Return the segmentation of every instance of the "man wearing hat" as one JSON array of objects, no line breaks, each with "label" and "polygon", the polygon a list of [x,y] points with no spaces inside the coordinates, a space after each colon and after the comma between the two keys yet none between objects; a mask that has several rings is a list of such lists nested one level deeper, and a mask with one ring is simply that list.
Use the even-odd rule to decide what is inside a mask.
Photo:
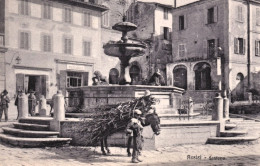
[{"label": "man wearing hat", "polygon": [[14,103],[17,108],[17,120],[19,117],[19,96],[20,98],[23,92],[24,91],[19,89],[18,92],[17,97],[16,95],[15,103]]},{"label": "man wearing hat", "polygon": [[140,110],[136,109],[135,111],[134,109],[134,113],[133,117],[128,124],[126,128],[126,131],[127,135],[133,134],[133,145],[132,162],[135,163],[141,162],[143,161],[138,158],[139,154],[140,156],[140,151],[142,148],[143,141],[142,132],[143,129],[142,122],[140,121],[142,113]]},{"label": "man wearing hat", "polygon": [[35,114],[36,109],[35,108],[38,103],[37,104],[36,96],[34,94],[33,90],[30,90],[29,93],[30,93],[28,97],[28,102],[29,110],[29,114],[32,116],[36,115]]},{"label": "man wearing hat", "polygon": [[5,90],[1,93],[1,97],[0,112],[0,120],[1,122],[3,111],[5,115],[5,121],[8,121],[8,103],[10,103],[10,100],[8,96],[8,92],[9,91]]}]

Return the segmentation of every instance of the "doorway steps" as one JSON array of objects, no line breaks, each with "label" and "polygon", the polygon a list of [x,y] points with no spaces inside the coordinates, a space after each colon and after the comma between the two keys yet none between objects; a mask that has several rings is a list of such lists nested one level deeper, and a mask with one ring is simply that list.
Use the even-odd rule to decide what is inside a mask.
[{"label": "doorway steps", "polygon": [[208,138],[207,143],[210,144],[251,144],[258,143],[260,132],[259,127],[260,129],[260,123],[250,120],[245,120],[242,118],[232,118],[226,123],[225,127],[225,131],[221,132],[219,137],[212,137]]},{"label": "doorway steps", "polygon": [[51,131],[49,129],[50,122],[53,118],[45,117],[32,117],[28,118],[20,119],[18,123],[13,123],[13,127],[2,127],[3,133],[0,133],[0,140],[5,143],[15,146],[23,147],[27,147],[34,148],[38,147],[55,146],[55,147],[59,146],[68,145],[72,139],[70,138],[61,138],[57,136],[59,136],[59,132]]}]

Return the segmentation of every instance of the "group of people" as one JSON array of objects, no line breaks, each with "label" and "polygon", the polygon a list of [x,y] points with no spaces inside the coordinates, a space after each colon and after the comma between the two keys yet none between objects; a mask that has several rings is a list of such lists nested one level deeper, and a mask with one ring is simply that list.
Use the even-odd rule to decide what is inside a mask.
[{"label": "group of people", "polygon": [[[31,116],[35,116],[36,112],[36,107],[38,104],[38,102],[33,90],[29,90],[28,101],[28,107],[29,113]],[[19,96],[20,98],[23,92],[22,90],[18,90],[18,93],[15,100],[15,106],[17,106],[17,112],[18,110],[17,118],[18,120],[19,114]]]},{"label": "group of people", "polygon": [[[1,93],[0,102],[0,121],[1,123],[3,112],[5,116],[5,120],[7,123],[8,119],[8,111],[10,100],[9,95],[8,97],[8,92],[9,91],[5,90]],[[34,93],[31,89],[29,92],[28,101],[28,105],[29,113],[31,116],[35,116],[36,108],[36,107],[38,104],[38,102]],[[23,91],[22,90],[18,90],[18,93],[16,97],[14,105],[17,106],[17,110],[18,114],[17,115],[17,120],[19,116],[19,97],[21,97]]]}]

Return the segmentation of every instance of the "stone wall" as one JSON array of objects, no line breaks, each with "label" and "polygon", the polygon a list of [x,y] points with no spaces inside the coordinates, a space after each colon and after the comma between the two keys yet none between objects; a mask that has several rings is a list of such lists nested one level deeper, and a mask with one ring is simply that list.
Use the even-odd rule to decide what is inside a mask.
[{"label": "stone wall", "polygon": [[[199,123],[187,123],[169,124],[165,124],[161,125],[161,134],[157,136],[153,134],[153,132],[150,126],[145,127],[143,132],[144,142],[144,149],[154,149],[176,145],[185,144],[205,144],[209,137],[215,137],[217,132],[217,128],[219,124],[218,122],[203,122]],[[79,122],[61,121],[61,129],[60,133],[61,137],[72,138],[72,145],[77,145],[82,146],[86,145],[86,137],[82,134],[79,133],[77,129],[80,124]],[[108,138],[108,144],[111,146],[116,146],[127,147],[127,137],[123,130],[122,132],[116,133],[109,137]]]}]

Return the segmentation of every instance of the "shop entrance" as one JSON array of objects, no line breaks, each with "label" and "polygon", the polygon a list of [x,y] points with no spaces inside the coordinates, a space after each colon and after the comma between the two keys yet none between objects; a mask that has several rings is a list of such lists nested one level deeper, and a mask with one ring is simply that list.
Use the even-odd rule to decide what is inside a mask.
[{"label": "shop entrance", "polygon": [[38,98],[42,95],[47,96],[47,92],[48,86],[47,82],[48,76],[44,75],[33,75],[17,74],[16,77],[16,91],[21,90],[23,90],[26,94],[29,93],[30,90],[34,91],[37,98]]}]

